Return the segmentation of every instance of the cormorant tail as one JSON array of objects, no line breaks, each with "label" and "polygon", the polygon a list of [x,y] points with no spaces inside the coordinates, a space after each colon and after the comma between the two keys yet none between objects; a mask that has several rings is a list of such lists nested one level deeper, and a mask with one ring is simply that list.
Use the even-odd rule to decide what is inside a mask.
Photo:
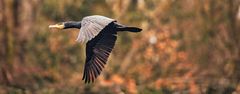
[{"label": "cormorant tail", "polygon": [[115,23],[117,28],[116,27],[117,31],[125,31],[134,32],[138,32],[142,31],[142,29],[137,27],[131,27],[119,24],[120,23]]},{"label": "cormorant tail", "polygon": [[119,27],[118,26],[117,31],[127,31],[134,32],[138,32],[142,31],[142,29],[135,27]]}]

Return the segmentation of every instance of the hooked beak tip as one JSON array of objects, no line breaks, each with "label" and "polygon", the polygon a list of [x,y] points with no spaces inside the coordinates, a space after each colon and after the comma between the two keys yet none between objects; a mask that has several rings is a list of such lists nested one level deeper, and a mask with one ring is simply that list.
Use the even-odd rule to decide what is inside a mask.
[{"label": "hooked beak tip", "polygon": [[49,25],[49,28],[54,28],[56,26],[52,25]]}]

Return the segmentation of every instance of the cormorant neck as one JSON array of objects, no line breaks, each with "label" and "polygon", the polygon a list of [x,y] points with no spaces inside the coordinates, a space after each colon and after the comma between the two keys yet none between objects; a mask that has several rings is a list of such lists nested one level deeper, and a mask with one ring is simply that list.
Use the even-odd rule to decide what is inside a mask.
[{"label": "cormorant neck", "polygon": [[81,27],[81,22],[80,21],[78,22],[64,22],[64,28],[62,29],[75,28],[80,29]]}]

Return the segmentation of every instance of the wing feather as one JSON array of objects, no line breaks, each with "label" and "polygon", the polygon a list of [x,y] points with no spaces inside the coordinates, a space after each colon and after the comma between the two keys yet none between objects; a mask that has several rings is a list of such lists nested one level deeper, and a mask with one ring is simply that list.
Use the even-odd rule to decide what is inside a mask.
[{"label": "wing feather", "polygon": [[86,51],[86,55],[87,57],[85,65],[84,70],[83,78],[81,79],[85,80],[85,84],[86,83],[94,82],[94,81],[100,74],[104,67],[113,48],[115,44],[115,42],[117,38],[114,34],[101,34],[91,40],[87,42]]},{"label": "wing feather", "polygon": [[81,26],[80,31],[79,33],[76,41],[81,42],[79,43],[84,43],[92,39],[97,36],[100,32],[102,30],[110,23],[116,20],[102,16],[98,15],[93,15],[95,16],[88,16],[83,18],[81,22]]}]

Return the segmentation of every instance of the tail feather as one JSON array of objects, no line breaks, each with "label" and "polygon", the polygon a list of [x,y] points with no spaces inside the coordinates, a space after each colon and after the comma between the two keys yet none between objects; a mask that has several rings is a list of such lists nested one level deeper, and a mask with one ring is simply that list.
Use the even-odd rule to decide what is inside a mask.
[{"label": "tail feather", "polygon": [[141,32],[143,30],[141,28],[135,27],[131,27],[120,24],[116,22],[115,21],[116,28],[117,26],[117,31],[123,31],[136,32]]},{"label": "tail feather", "polygon": [[119,27],[118,26],[117,31],[127,31],[134,32],[138,32],[142,31],[142,29],[135,27]]}]

